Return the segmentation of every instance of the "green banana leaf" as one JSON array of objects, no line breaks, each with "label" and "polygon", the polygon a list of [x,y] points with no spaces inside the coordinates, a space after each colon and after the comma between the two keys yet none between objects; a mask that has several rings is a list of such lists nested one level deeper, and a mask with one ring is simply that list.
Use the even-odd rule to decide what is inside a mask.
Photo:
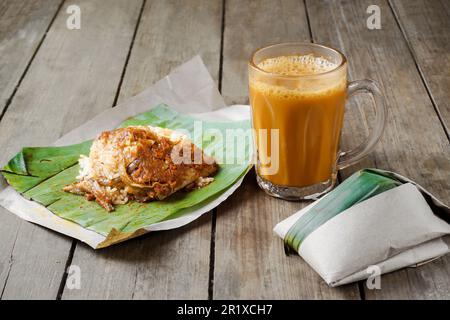
[{"label": "green banana leaf", "polygon": [[[128,119],[122,123],[121,127],[136,125],[150,125],[188,132],[194,143],[203,149],[205,153],[214,156],[223,151],[223,159],[235,158],[234,164],[221,164],[218,173],[214,176],[215,180],[211,184],[200,189],[188,192],[180,191],[162,201],[157,201],[146,203],[139,203],[132,201],[124,205],[117,205],[115,211],[108,213],[94,201],[87,201],[84,197],[64,192],[61,188],[75,181],[79,171],[78,160],[81,154],[88,155],[92,141],[87,141],[79,144],[61,147],[42,147],[24,148],[3,167],[1,172],[9,184],[26,198],[38,202],[60,217],[74,222],[107,237],[102,247],[110,245],[144,233],[141,229],[146,226],[182,215],[185,209],[195,206],[199,206],[208,199],[226,190],[248,171],[250,162],[237,159],[239,155],[235,151],[235,141],[231,144],[223,141],[228,129],[241,129],[246,130],[250,128],[250,121],[220,122],[200,121],[193,117],[179,114],[165,105],[160,105],[147,112]],[[211,137],[195,132],[200,123],[204,133],[210,129],[219,130],[222,135]],[[245,159],[249,159],[251,152],[251,141],[245,139]],[[243,143],[242,139],[236,143]]]},{"label": "green banana leaf", "polygon": [[284,240],[286,253],[290,253],[293,251],[298,252],[300,246],[304,239],[315,230],[334,217],[349,208],[374,196],[403,184],[403,182],[391,177],[382,174],[378,171],[374,171],[369,169],[363,169],[353,174],[332,191],[318,201],[318,203],[299,218],[289,230],[286,235]]}]

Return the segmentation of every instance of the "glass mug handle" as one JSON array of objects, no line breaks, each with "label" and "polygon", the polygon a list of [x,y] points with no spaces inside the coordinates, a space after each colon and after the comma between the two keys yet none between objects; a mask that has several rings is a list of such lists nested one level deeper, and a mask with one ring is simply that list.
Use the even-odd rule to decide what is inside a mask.
[{"label": "glass mug handle", "polygon": [[347,92],[349,98],[359,92],[364,92],[368,93],[372,96],[375,103],[375,113],[376,111],[375,125],[364,142],[357,147],[349,151],[340,152],[337,167],[338,169],[342,169],[351,165],[359,161],[360,160],[373,150],[377,143],[380,139],[384,130],[387,120],[387,109],[383,95],[376,82],[372,80],[365,79],[350,82],[348,85]]}]

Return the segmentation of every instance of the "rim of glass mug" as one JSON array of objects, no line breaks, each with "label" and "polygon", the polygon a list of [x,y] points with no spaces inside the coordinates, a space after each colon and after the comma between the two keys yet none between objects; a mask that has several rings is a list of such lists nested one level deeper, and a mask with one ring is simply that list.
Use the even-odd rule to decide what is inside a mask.
[{"label": "rim of glass mug", "polygon": [[[256,71],[261,73],[269,77],[283,78],[284,79],[315,78],[336,73],[337,72],[341,71],[341,69],[346,67],[347,63],[347,59],[343,53],[336,49],[325,45],[313,43],[303,42],[281,42],[261,47],[253,51],[248,62],[249,67]],[[296,48],[290,53],[285,53],[286,55],[301,54],[310,54],[314,52],[295,53],[301,46],[306,47],[320,49],[332,52],[340,59],[336,64],[337,65],[333,69],[318,73],[313,74],[297,75],[286,75],[277,73],[273,73],[265,70],[258,67],[257,62],[255,62],[255,57],[259,54],[266,50],[271,50],[277,47]],[[322,57],[328,60],[329,57]],[[279,54],[273,57],[279,56]]]}]

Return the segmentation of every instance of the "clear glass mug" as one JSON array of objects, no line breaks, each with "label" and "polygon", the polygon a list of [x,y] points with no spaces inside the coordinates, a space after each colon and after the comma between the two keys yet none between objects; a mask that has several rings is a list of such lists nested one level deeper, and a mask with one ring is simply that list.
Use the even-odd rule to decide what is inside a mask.
[{"label": "clear glass mug", "polygon": [[[256,172],[259,186],[270,195],[289,200],[314,199],[331,190],[335,184],[338,170],[357,162],[369,153],[379,140],[385,127],[387,111],[383,96],[377,84],[372,80],[362,80],[347,82],[347,58],[339,51],[322,45],[307,43],[280,43],[256,50],[252,55],[249,62],[249,93],[256,150]],[[367,92],[372,96],[376,107],[375,125],[366,140],[361,145],[350,151],[342,152],[339,148],[340,139],[346,102],[349,97],[358,92]],[[308,66],[313,69],[296,69],[296,63],[304,67]]]}]

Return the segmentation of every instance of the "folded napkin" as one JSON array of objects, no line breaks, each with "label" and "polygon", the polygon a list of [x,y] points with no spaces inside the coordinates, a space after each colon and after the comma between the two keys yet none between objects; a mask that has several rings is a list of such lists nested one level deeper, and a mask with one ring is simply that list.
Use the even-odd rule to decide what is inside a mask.
[{"label": "folded napkin", "polygon": [[[376,169],[365,169],[355,173],[334,190],[324,197],[277,224],[274,229],[275,233],[285,240],[285,246],[295,251],[332,287],[368,278],[373,271],[367,267],[377,265],[381,273],[387,273],[404,267],[415,266],[432,260],[450,252],[449,242],[450,226],[450,208],[444,204],[423,188],[407,178],[392,172]],[[378,183],[375,187],[362,191],[366,182],[362,181],[365,175],[369,175],[373,183]],[[342,203],[350,203],[346,208]],[[354,198],[354,203],[347,201]],[[344,211],[335,208],[342,207]]]}]

